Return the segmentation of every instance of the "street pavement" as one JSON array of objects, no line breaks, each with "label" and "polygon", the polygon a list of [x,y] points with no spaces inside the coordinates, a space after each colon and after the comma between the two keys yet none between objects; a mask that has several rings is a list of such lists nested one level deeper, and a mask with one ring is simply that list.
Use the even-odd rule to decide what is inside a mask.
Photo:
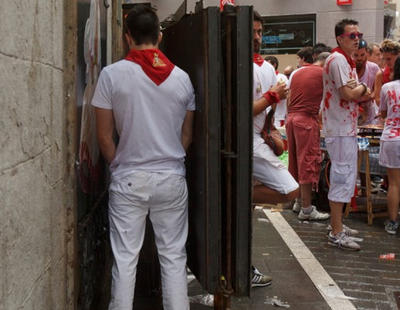
[{"label": "street pavement", "polygon": [[[375,219],[373,225],[367,225],[366,215],[353,213],[344,221],[347,225],[360,231],[360,237],[365,240],[361,243],[362,249],[358,252],[343,250],[329,246],[327,242],[327,222],[317,222],[299,221],[296,215],[289,209],[282,209],[273,207],[273,212],[279,212],[288,223],[343,292],[346,298],[351,301],[355,309],[362,310],[399,310],[400,298],[400,234],[393,236],[388,235],[383,228],[383,219]],[[252,259],[254,265],[261,271],[273,277],[273,282],[271,286],[252,289],[250,298],[232,298],[232,310],[283,309],[288,306],[295,310],[323,310],[331,308],[302,267],[261,208],[257,208],[253,213],[253,236]],[[195,295],[204,294],[195,279],[189,283],[189,295]],[[213,308],[191,302],[191,309],[198,310]],[[380,259],[380,255],[395,253],[395,260]],[[273,305],[275,303],[283,306]]]}]

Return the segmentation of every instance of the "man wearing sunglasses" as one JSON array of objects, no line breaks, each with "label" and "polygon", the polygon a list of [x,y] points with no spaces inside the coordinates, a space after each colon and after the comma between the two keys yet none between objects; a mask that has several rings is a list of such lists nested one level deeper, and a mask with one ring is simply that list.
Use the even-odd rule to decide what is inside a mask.
[{"label": "man wearing sunglasses", "polygon": [[358,21],[345,19],[337,23],[335,27],[335,34],[338,47],[333,49],[324,66],[323,79],[324,86],[322,104],[322,110],[323,132],[328,153],[331,160],[330,185],[328,196],[331,212],[331,230],[328,236],[330,245],[346,249],[357,250],[361,248],[351,236],[356,231],[342,225],[342,216],[343,204],[350,202],[354,192],[357,170],[357,158],[358,148],[356,135],[357,131],[358,107],[357,103],[364,95],[368,95],[370,91],[366,85],[358,83],[356,66],[352,56],[358,48],[359,41],[363,34],[359,32]]}]

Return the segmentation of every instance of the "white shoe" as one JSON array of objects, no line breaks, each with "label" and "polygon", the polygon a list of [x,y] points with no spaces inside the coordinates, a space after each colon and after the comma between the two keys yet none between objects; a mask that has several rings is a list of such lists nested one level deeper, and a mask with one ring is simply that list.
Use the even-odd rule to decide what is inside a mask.
[{"label": "white shoe", "polygon": [[301,200],[300,198],[296,198],[295,201],[295,202],[292,209],[293,212],[298,213],[300,212],[301,208],[302,205]]},{"label": "white shoe", "polygon": [[[344,233],[349,236],[355,236],[359,234],[359,231],[355,229],[353,229],[343,224],[342,226],[343,228]],[[332,231],[332,228],[330,224],[327,226],[327,230]]]},{"label": "white shoe", "polygon": [[299,220],[310,220],[312,221],[325,220],[329,219],[330,215],[331,214],[320,212],[318,211],[315,206],[310,206],[313,208],[311,212],[307,214],[303,212],[303,209],[301,209],[299,214],[298,217]]},{"label": "white shoe", "polygon": [[346,249],[353,250],[357,251],[361,249],[359,245],[350,237],[343,231],[335,235],[334,235],[331,230],[328,235],[328,244],[332,246],[335,246],[342,249]]}]

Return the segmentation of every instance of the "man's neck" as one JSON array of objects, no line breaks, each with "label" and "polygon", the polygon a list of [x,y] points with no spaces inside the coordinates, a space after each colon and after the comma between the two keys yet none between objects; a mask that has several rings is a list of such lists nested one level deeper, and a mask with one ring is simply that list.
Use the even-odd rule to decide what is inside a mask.
[{"label": "man's neck", "polygon": [[363,75],[364,75],[366,67],[366,61],[360,69],[356,68],[357,74],[360,79]]},{"label": "man's neck", "polygon": [[351,49],[345,49],[344,47],[340,46],[339,46],[348,57],[351,57],[353,53],[353,50]]},{"label": "man's neck", "polygon": [[153,49],[158,49],[158,45],[148,44],[143,44],[139,45],[131,44],[130,47],[130,49],[140,50]]}]

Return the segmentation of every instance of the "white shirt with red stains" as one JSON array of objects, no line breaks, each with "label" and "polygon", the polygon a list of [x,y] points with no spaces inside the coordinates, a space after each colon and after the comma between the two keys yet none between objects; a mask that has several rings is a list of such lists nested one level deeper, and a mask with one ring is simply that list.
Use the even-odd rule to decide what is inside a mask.
[{"label": "white shirt with red stains", "polygon": [[321,104],[322,111],[323,133],[325,137],[346,136],[357,136],[358,103],[352,101],[347,101],[341,98],[339,91],[339,88],[344,87],[350,79],[354,79],[358,80],[356,69],[351,67],[344,56],[338,52],[334,52],[327,59],[325,63],[323,75],[323,83],[324,87],[323,96]]},{"label": "white shirt with red stains", "polygon": [[380,111],[387,111],[387,116],[385,121],[384,130],[381,137],[381,141],[400,141],[400,80],[397,80],[390,82],[383,85],[381,90],[380,97],[381,98],[380,105]]},{"label": "white shirt with red stains", "polygon": [[[380,70],[379,66],[372,62],[367,61],[365,65],[365,70],[363,75],[359,77],[359,81],[366,84],[371,91],[373,91],[375,82],[376,75]],[[362,125],[375,124],[377,121],[376,115],[377,115],[379,109],[374,99],[369,101],[361,102],[360,105],[366,112],[367,117],[365,121]]]},{"label": "white shirt with red stains", "polygon": [[[271,64],[266,61],[264,61],[261,66],[254,63],[253,68],[253,100],[257,100],[261,98],[263,94],[269,90],[273,86],[277,83],[277,79],[276,75],[275,70]],[[266,114],[270,111],[270,106],[263,111],[254,117],[253,122],[253,148],[265,142],[261,136],[261,132],[264,126]]]}]

